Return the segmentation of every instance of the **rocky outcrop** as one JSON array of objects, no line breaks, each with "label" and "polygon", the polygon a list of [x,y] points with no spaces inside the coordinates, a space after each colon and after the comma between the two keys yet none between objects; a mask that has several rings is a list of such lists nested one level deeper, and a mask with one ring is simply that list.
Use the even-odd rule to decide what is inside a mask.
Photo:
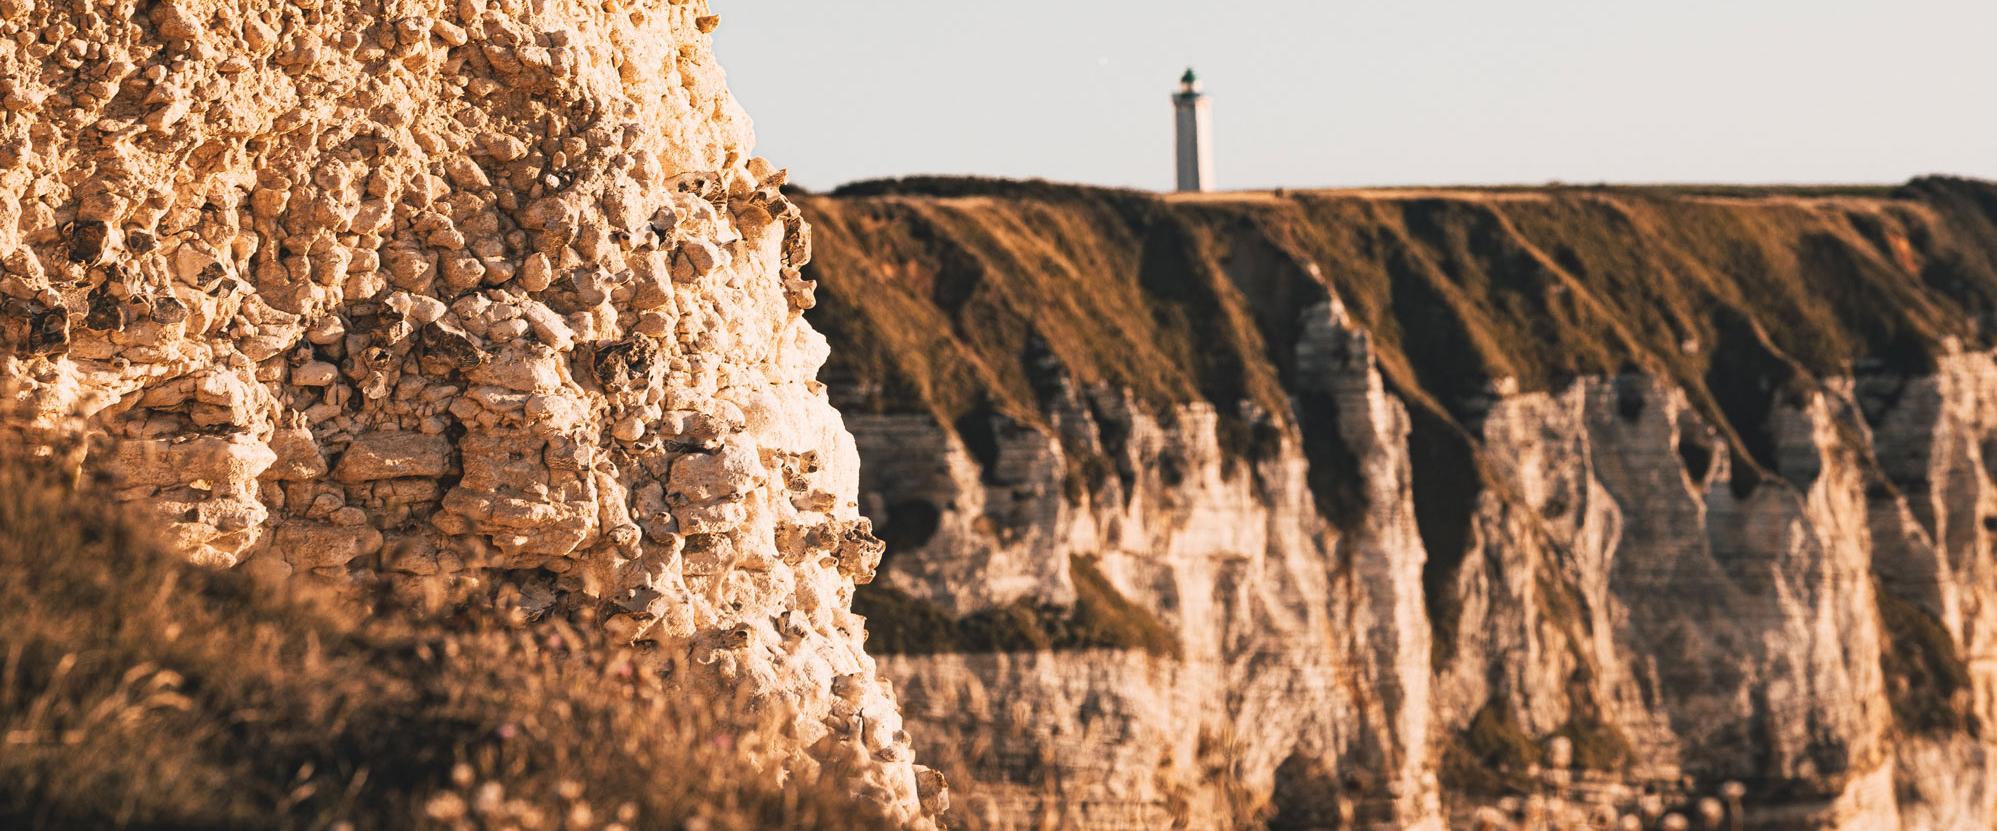
[{"label": "rocky outcrop", "polygon": [[621,609],[612,624],[658,656],[662,670],[717,699],[788,718],[797,769],[828,764],[904,819],[920,825],[942,797],[938,779],[914,766],[893,697],[876,681],[850,592],[872,576],[880,548],[856,506],[857,454],[814,376],[827,345],[799,316],[813,298],[796,271],[809,255],[809,230],[783,193],[784,172],[750,154],[751,128],[728,92],[707,40],[718,19],[698,0],[595,3],[502,0],[230,4],[201,0],[97,4],[12,0],[0,6],[0,353],[17,427],[73,423],[116,439],[101,467],[194,560],[281,577],[398,584],[524,580]]},{"label": "rocky outcrop", "polygon": [[[1309,193],[1166,197],[1026,183],[931,180],[866,184],[802,203],[818,228],[819,324],[835,346],[826,376],[860,443],[863,505],[889,543],[882,578],[856,599],[908,709],[919,753],[956,774],[959,816],[972,825],[1127,827],[1266,821],[1274,827],[1428,827],[1493,822],[1596,828],[1631,816],[1648,828],[1669,812],[1765,827],[1984,828],[1997,819],[1987,738],[1993,689],[1981,610],[1989,595],[1991,405],[1997,380],[1986,315],[1997,300],[1997,188],[1942,179],[1865,192],[1627,190]],[[1170,649],[1101,621],[1142,618],[1170,632]]]}]

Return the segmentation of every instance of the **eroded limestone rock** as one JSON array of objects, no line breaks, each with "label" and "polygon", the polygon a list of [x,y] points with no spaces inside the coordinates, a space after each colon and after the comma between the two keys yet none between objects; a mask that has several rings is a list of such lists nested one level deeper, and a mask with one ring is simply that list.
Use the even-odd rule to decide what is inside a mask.
[{"label": "eroded limestone rock", "polygon": [[[880,552],[855,509],[856,452],[812,376],[826,353],[799,314],[810,299],[789,277],[808,255],[806,227],[780,190],[782,171],[750,154],[751,129],[724,85],[706,38],[716,21],[700,0],[623,3],[500,0],[328,3],[16,3],[0,19],[0,360],[10,393],[44,423],[74,419],[124,440],[107,460],[128,499],[158,514],[169,537],[196,559],[336,582],[372,568],[408,581],[483,581],[511,568],[545,570],[563,592],[644,600],[623,618],[629,637],[652,642],[675,677],[716,697],[791,714],[802,765],[830,762],[904,821],[921,824],[939,789],[913,765],[892,697],[875,678],[849,598],[854,582],[870,579]],[[809,538],[839,542],[809,549],[779,544]]]}]

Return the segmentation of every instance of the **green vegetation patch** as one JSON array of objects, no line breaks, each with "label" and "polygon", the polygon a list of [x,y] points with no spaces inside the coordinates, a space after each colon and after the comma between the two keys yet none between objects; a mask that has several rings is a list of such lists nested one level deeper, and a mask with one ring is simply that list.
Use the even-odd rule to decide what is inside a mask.
[{"label": "green vegetation patch", "polygon": [[1617,727],[1593,717],[1577,717],[1562,725],[1553,735],[1566,738],[1571,742],[1574,766],[1585,770],[1611,771],[1623,769],[1634,757],[1633,750],[1626,735]]},{"label": "green vegetation patch", "polygon": [[1442,784],[1452,791],[1480,794],[1524,793],[1531,787],[1529,768],[1541,762],[1542,749],[1522,728],[1508,704],[1499,697],[1493,697],[1473,717],[1470,723],[1445,743],[1439,775]]},{"label": "green vegetation patch", "polygon": [[1075,555],[1070,562],[1078,599],[1072,608],[1023,601],[956,619],[931,603],[878,583],[857,587],[853,610],[867,618],[868,648],[877,654],[929,654],[1055,651],[1090,649],[1130,649],[1173,658],[1182,657],[1182,646],[1173,632],[1148,610],[1120,595],[1091,559]]},{"label": "green vegetation patch", "polygon": [[1527,793],[1533,789],[1532,768],[1546,764],[1545,740],[1561,736],[1571,743],[1573,767],[1587,770],[1612,771],[1623,769],[1634,756],[1627,738],[1619,729],[1592,716],[1578,714],[1542,740],[1527,734],[1503,696],[1493,696],[1473,717],[1469,724],[1445,741],[1438,775],[1446,788],[1459,793],[1494,795]]},{"label": "green vegetation patch", "polygon": [[1892,713],[1900,729],[1915,733],[1954,733],[1968,731],[1972,736],[1980,734],[1980,724],[1967,704],[1972,682],[1966,665],[1949,634],[1936,617],[1917,604],[1893,594],[1875,585],[1875,595],[1888,643],[1881,657]]}]

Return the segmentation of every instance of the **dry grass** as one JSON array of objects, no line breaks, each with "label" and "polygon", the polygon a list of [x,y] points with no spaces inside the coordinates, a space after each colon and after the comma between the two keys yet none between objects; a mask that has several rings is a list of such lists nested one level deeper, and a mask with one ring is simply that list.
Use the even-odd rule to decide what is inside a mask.
[{"label": "dry grass", "polygon": [[194,568],[160,549],[91,485],[77,487],[48,475],[48,465],[4,451],[0,480],[0,828],[645,828],[878,827],[877,817],[829,784],[798,776],[780,786],[774,730],[728,718],[729,701],[687,701],[646,670],[640,656],[606,642],[586,609],[556,609],[533,621],[513,591],[479,592],[423,610],[379,596],[364,602],[257,584],[245,575]]},{"label": "dry grass", "polygon": [[1059,386],[1041,368],[1053,367],[1076,384],[1127,388],[1157,413],[1189,400],[1206,399],[1231,420],[1245,398],[1278,415],[1289,411],[1250,307],[1216,264],[1209,237],[1148,195],[1044,186],[1047,198],[1007,202],[981,197],[936,200],[886,196],[864,200],[810,199],[804,205],[816,227],[814,260],[805,273],[819,281],[820,310],[811,319],[839,346],[826,372],[849,412],[931,412],[942,424],[954,424],[967,414],[991,411],[1025,424],[1044,424],[1045,396]]},{"label": "dry grass", "polygon": [[[1051,378],[1129,388],[1155,409],[1203,398],[1232,420],[1222,429],[1236,438],[1256,433],[1238,414],[1244,400],[1301,431],[1320,508],[1336,522],[1364,506],[1339,484],[1352,466],[1321,397],[1293,397],[1298,312],[1329,288],[1370,334],[1387,383],[1413,410],[1414,501],[1429,556],[1425,573],[1438,662],[1448,658],[1456,610],[1449,589],[1462,556],[1469,516],[1485,484],[1471,436],[1495,385],[1557,391],[1577,378],[1639,371],[1670,381],[1720,430],[1733,461],[1731,486],[1745,495],[1776,467],[1765,417],[1827,377],[1868,372],[1919,374],[1952,338],[1967,348],[1988,347],[1997,328],[1997,185],[1931,177],[1896,188],[1655,186],[1313,191],[1183,199],[1048,183],[933,178],[863,183],[803,203],[819,230],[814,275],[823,301],[813,320],[835,344],[828,374],[842,407],[875,412],[930,412],[948,426],[968,412],[994,411],[1023,424],[1041,425]],[[1070,478],[1085,485],[1105,478],[1083,469]],[[1223,443],[1252,457],[1252,441]]]}]

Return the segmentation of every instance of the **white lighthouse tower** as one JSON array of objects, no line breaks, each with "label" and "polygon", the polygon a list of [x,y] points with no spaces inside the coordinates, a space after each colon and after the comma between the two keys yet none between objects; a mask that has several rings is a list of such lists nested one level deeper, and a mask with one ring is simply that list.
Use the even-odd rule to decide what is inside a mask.
[{"label": "white lighthouse tower", "polygon": [[1215,186],[1211,154],[1211,132],[1209,102],[1194,71],[1189,67],[1182,77],[1178,91],[1173,95],[1176,123],[1177,147],[1177,190],[1183,192],[1198,192],[1210,190]]}]

